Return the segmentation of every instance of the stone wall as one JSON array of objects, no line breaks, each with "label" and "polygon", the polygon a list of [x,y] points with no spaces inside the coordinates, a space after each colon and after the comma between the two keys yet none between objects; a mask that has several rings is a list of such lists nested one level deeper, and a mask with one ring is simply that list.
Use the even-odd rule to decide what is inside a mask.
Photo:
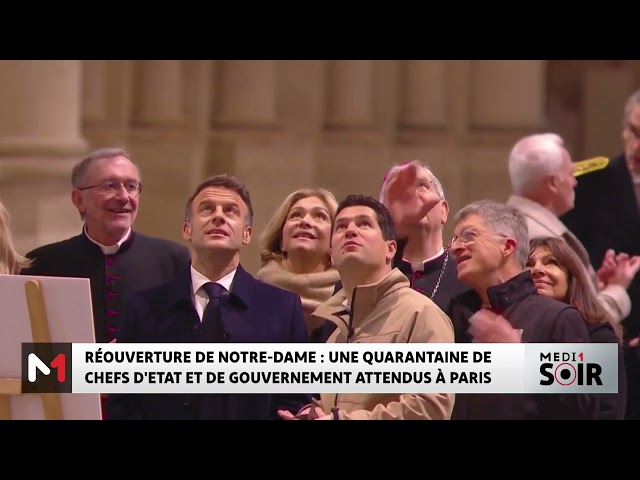
[{"label": "stone wall", "polygon": [[578,155],[609,153],[619,147],[621,104],[638,82],[636,62],[566,64],[559,61],[373,60],[258,60],[218,61],[169,60],[0,61],[0,97],[5,108],[0,112],[0,197],[12,214],[14,235],[22,253],[40,244],[63,239],[80,231],[81,223],[70,201],[70,166],[90,149],[115,145],[126,146],[142,169],[145,188],[136,227],[140,231],[180,241],[184,203],[195,186],[210,174],[229,172],[248,182],[255,209],[254,239],[243,253],[243,264],[254,273],[258,267],[259,235],[273,210],[293,189],[318,185],[332,190],[339,199],[350,192],[376,195],[385,170],[392,164],[419,158],[431,164],[443,183],[453,213],[468,202],[481,198],[506,199],[509,190],[506,160],[509,149],[519,136],[552,128],[567,136]]}]

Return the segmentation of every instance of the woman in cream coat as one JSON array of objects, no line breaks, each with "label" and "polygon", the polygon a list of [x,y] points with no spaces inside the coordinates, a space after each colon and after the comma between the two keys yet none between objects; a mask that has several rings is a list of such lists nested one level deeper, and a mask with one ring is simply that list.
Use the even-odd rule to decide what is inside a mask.
[{"label": "woman in cream coat", "polygon": [[262,281],[299,294],[301,298],[309,334],[314,340],[314,333],[322,325],[321,321],[312,319],[311,315],[318,306],[331,297],[339,278],[337,271],[332,267],[330,259],[330,246],[331,228],[337,208],[337,202],[333,194],[323,189],[299,189],[290,194],[276,210],[261,236],[261,267],[256,276]]}]

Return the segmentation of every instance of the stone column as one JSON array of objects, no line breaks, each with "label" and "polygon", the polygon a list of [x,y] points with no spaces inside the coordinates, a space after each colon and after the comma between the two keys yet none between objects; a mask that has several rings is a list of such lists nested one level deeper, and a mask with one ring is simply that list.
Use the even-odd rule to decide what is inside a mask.
[{"label": "stone column", "polygon": [[79,232],[81,223],[77,213],[70,200],[70,174],[72,166],[89,146],[82,136],[82,87],[82,63],[78,60],[9,60],[0,62],[0,104],[3,108],[0,112],[0,198],[12,216],[12,231],[17,248],[22,253],[42,244],[63,239]]},{"label": "stone column", "polygon": [[623,150],[622,131],[625,104],[628,98],[637,88],[637,76],[635,71],[627,68],[608,68],[598,67],[587,68],[584,72],[582,95],[583,110],[582,125],[582,145],[576,145],[575,160],[580,160],[580,156],[587,158],[598,156],[607,156],[611,157]]},{"label": "stone column", "polygon": [[542,131],[547,124],[546,111],[546,62],[542,60],[471,60],[469,64],[469,108],[466,123],[467,127],[459,149],[461,170],[464,174],[463,181],[465,203],[484,198],[505,201],[511,192],[508,164],[508,155],[514,144],[520,137]]},{"label": "stone column", "polygon": [[471,99],[470,124],[471,128],[492,129],[537,129],[545,125],[546,73],[546,62],[542,60],[473,60],[471,64]]},{"label": "stone column", "polygon": [[326,106],[325,125],[330,128],[363,128],[371,127],[374,121],[373,66],[373,60],[334,60],[328,62],[327,71]]},{"label": "stone column", "polygon": [[98,124],[106,120],[107,114],[107,60],[84,60],[83,65],[82,100],[82,115],[83,121],[92,124]]},{"label": "stone column", "polygon": [[442,60],[404,60],[400,65],[400,102],[399,123],[401,127],[421,129],[428,128],[438,128],[446,126],[448,122],[448,96],[446,62]]},{"label": "stone column", "polygon": [[81,89],[82,81],[81,60],[5,60],[0,62],[0,104],[2,108],[0,115],[0,155],[19,156],[62,156],[81,152],[86,146],[81,134]]},{"label": "stone column", "polygon": [[184,118],[184,103],[182,65],[182,60],[140,60],[135,63],[135,78],[134,123],[141,125],[154,125],[159,126],[180,123]]},{"label": "stone column", "polygon": [[232,127],[256,127],[273,126],[278,119],[277,97],[278,99],[277,64],[275,60],[224,60],[217,63],[216,90],[213,108],[213,122],[215,126]]}]

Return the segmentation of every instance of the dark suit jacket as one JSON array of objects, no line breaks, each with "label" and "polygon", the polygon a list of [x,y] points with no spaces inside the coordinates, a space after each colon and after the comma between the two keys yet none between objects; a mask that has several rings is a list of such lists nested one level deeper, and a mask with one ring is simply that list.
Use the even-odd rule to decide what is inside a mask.
[{"label": "dark suit jacket", "polygon": [[[585,174],[578,178],[574,209],[560,218],[584,245],[589,254],[592,265],[597,270],[601,265],[606,250],[611,248],[617,252],[623,252],[633,255],[640,255],[640,215],[632,181],[624,155],[619,155],[610,161],[609,165],[602,170]],[[632,303],[631,314],[624,321],[628,339],[640,334],[640,275],[637,275],[628,290]]]},{"label": "dark suit jacket", "polygon": [[[601,420],[624,420],[626,410],[627,396],[627,383],[625,363],[622,346],[619,346],[618,363],[618,394],[601,394],[599,400],[599,413],[598,418]],[[589,334],[592,343],[619,343],[618,339],[611,325],[603,322],[604,323],[588,324],[587,327]]]},{"label": "dark suit jacket", "polygon": [[[114,394],[109,396],[106,409],[110,419],[158,419],[167,420],[194,419],[263,420],[279,418],[277,411],[282,408],[296,413],[304,405],[311,402],[311,395],[293,394],[179,394],[126,395]],[[222,299],[221,310],[225,326],[224,341],[242,343],[285,342],[306,343],[308,339],[301,302],[299,295],[259,281],[239,266],[236,272],[229,295]],[[201,323],[192,301],[191,293],[192,283],[190,269],[186,268],[173,280],[157,287],[133,294],[126,301],[118,342],[143,343],[197,343],[206,341],[201,332]]]},{"label": "dark suit jacket", "polygon": [[[580,240],[588,251],[591,262],[595,269],[599,268],[605,253],[609,248],[632,255],[640,255],[640,214],[631,175],[627,167],[625,155],[621,154],[610,160],[609,165],[601,170],[582,175],[577,180],[575,208],[560,218]],[[626,346],[625,351],[625,363],[628,398],[626,404],[626,419],[640,419],[640,348]],[[640,335],[640,274],[637,273],[628,290],[632,305],[630,315],[622,321],[625,333],[625,342]]]}]

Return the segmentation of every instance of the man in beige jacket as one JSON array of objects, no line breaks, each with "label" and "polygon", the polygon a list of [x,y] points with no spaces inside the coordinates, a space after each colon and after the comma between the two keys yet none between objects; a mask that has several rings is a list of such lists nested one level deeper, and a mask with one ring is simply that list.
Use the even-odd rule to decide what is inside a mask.
[{"label": "man in beige jacket", "polygon": [[[454,343],[454,335],[451,320],[432,300],[412,289],[406,276],[392,265],[397,248],[394,224],[386,207],[372,197],[351,194],[339,206],[332,230],[331,249],[332,260],[340,274],[343,288],[315,310],[315,317],[335,323],[337,327],[329,338],[327,343]],[[450,420],[454,404],[454,395],[446,393],[412,394],[333,394],[324,393],[314,407],[302,409],[299,416],[313,409],[312,416],[318,419],[356,420]],[[281,412],[282,418],[290,419],[295,417],[289,412]]]},{"label": "man in beige jacket", "polygon": [[592,282],[592,287],[600,302],[614,322],[620,322],[630,314],[631,304],[627,290],[640,265],[640,258],[623,255],[615,256],[614,251],[609,252],[600,270],[607,270],[607,274],[602,276],[605,281],[601,280],[590,263],[587,251],[579,240],[562,222],[559,218],[574,207],[576,180],[574,174],[574,165],[561,137],[553,133],[531,135],[523,138],[514,145],[509,157],[509,168],[512,190],[512,194],[506,204],[518,209],[526,218],[530,239],[552,237],[564,239],[580,258]]}]

